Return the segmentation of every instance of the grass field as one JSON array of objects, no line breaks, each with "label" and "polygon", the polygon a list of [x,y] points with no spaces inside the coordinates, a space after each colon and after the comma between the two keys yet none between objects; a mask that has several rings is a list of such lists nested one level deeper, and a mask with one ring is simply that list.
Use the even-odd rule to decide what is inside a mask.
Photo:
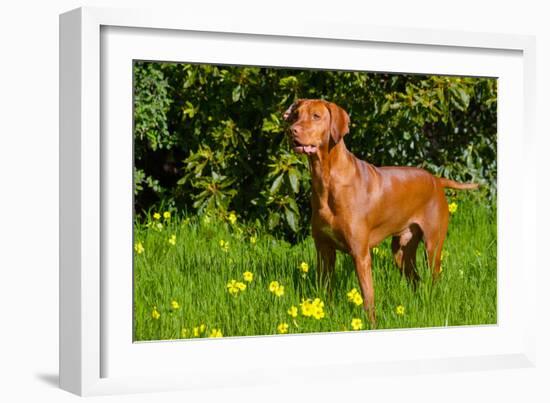
[{"label": "grass field", "polygon": [[[208,337],[219,337],[336,331],[368,330],[370,326],[361,305],[349,300],[348,292],[359,288],[351,258],[347,254],[338,253],[333,293],[329,296],[326,289],[317,286],[315,279],[315,250],[311,237],[293,246],[264,232],[254,232],[234,216],[224,222],[202,217],[165,217],[161,212],[141,223],[136,222],[134,228],[134,341]],[[421,279],[416,288],[404,278],[394,264],[388,240],[372,251],[378,329],[489,324],[497,323],[497,278],[496,211],[464,196],[456,201],[458,208],[451,218],[443,255],[442,279],[433,285],[425,263],[423,245],[418,249],[418,268]]]}]

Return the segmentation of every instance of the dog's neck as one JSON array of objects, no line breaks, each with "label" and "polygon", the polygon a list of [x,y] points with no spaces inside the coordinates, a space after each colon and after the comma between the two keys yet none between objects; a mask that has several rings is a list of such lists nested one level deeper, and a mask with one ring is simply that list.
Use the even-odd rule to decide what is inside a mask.
[{"label": "dog's neck", "polygon": [[312,207],[315,209],[321,209],[325,207],[329,207],[329,194],[331,181],[336,174],[340,179],[344,179],[344,176],[353,172],[353,161],[355,158],[352,153],[348,151],[343,140],[341,140],[337,143],[332,145],[326,144],[320,146],[318,152],[308,157],[310,170],[312,178]]}]

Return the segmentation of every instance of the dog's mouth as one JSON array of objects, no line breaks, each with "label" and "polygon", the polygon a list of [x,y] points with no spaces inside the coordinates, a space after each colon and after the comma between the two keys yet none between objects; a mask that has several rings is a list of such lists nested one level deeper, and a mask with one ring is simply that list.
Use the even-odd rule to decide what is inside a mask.
[{"label": "dog's mouth", "polygon": [[295,140],[293,142],[293,147],[294,151],[298,153],[303,154],[311,155],[317,152],[318,148],[317,146],[313,145],[306,145],[302,144]]}]

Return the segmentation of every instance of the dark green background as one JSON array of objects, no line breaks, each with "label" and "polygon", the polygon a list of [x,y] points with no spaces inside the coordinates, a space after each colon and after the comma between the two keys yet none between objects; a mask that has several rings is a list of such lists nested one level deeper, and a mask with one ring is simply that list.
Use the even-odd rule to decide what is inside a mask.
[{"label": "dark green background", "polygon": [[356,156],[376,165],[409,165],[423,167],[435,174],[462,181],[475,181],[482,185],[481,191],[474,193],[485,203],[494,204],[496,196],[497,106],[497,80],[490,78],[459,77],[226,66],[146,62],[134,62],[135,210],[138,218],[153,209],[171,210],[174,214],[196,212],[225,216],[232,210],[243,220],[257,226],[267,226],[271,233],[291,240],[309,233],[309,179],[306,157],[294,154],[288,145],[282,114],[296,98],[322,98],[337,103],[349,113],[351,120],[350,134],[345,137],[346,145]]}]

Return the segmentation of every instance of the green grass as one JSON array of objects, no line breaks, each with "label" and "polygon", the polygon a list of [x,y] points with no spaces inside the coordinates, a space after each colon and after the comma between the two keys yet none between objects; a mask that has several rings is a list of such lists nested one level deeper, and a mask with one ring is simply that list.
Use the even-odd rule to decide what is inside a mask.
[{"label": "green grass", "polygon": [[[144,247],[143,253],[134,252],[134,340],[139,341],[194,337],[192,330],[202,324],[206,327],[199,337],[207,337],[213,329],[221,329],[224,337],[277,334],[277,325],[284,322],[289,325],[288,333],[301,333],[351,330],[352,318],[361,318],[365,329],[370,328],[363,308],[348,301],[346,293],[353,288],[359,289],[351,257],[338,252],[333,291],[331,295],[315,281],[315,249],[311,237],[296,245],[291,245],[266,233],[256,233],[256,244],[250,242],[250,229],[243,225],[211,220],[207,223],[202,217],[155,219],[151,217],[147,222],[134,224],[134,239]],[[378,329],[495,324],[497,319],[496,211],[470,199],[458,199],[458,210],[451,218],[444,253],[442,279],[433,285],[425,262],[423,245],[418,249],[419,283],[415,288],[403,277],[393,262],[388,240],[381,244],[373,258],[373,268]],[[325,317],[319,320],[299,314],[295,320],[286,313],[291,306],[298,306],[303,298],[320,298],[324,303]],[[244,271],[251,271],[255,277],[245,290],[234,296],[227,291],[227,283],[231,280],[243,281]],[[284,285],[284,294],[279,298],[269,291],[269,283],[274,280]],[[298,268],[304,260],[311,268],[304,279]],[[395,308],[401,304],[405,309],[404,315],[398,315]],[[230,242],[226,252],[220,245],[220,240]],[[171,235],[176,235],[175,246],[168,242]],[[155,307],[160,316],[155,319],[152,314]],[[180,306],[175,309],[170,305],[175,300]],[[155,224],[162,223],[162,230]]]}]

